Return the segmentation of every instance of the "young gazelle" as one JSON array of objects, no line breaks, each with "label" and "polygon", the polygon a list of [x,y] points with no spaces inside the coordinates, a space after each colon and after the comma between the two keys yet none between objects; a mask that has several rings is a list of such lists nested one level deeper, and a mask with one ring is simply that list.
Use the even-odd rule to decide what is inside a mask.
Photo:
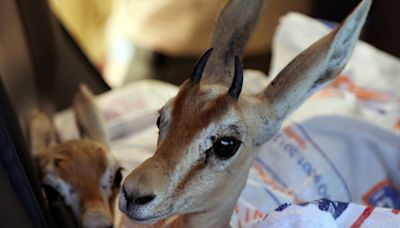
[{"label": "young gazelle", "polygon": [[364,0],[339,27],[304,51],[283,69],[265,90],[257,94],[241,94],[243,71],[239,56],[264,4],[263,0],[231,0],[221,13],[211,44],[214,49],[208,50],[200,59],[190,79],[183,83],[176,97],[167,102],[161,110],[158,122],[159,136],[157,148],[154,155],[129,174],[123,184],[119,208],[132,220],[139,223],[153,223],[174,215],[178,215],[170,225],[181,227],[228,227],[237,199],[245,185],[249,170],[262,144],[269,140],[279,129],[284,119],[311,95],[336,77],[345,66],[357,41],[371,4],[371,0]]},{"label": "young gazelle", "polygon": [[103,126],[101,116],[97,109],[90,92],[86,87],[82,86],[74,99],[74,111],[81,135],[83,139],[71,140],[62,143],[58,142],[56,130],[50,118],[44,114],[40,112],[34,114],[30,123],[30,135],[32,151],[39,167],[43,183],[57,192],[63,197],[64,203],[70,207],[83,227],[94,228],[98,228],[113,227],[114,207],[115,198],[119,191],[122,178],[120,165],[110,152],[108,146],[108,139]]}]

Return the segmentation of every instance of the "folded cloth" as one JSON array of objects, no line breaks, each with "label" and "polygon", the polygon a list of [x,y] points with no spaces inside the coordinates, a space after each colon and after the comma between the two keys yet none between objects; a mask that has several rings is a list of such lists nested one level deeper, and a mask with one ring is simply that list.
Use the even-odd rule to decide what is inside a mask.
[{"label": "folded cloth", "polygon": [[337,202],[326,199],[322,199],[320,200],[314,201],[297,205],[295,204],[284,204],[282,205],[274,211],[271,212],[262,220],[248,227],[256,228],[260,227],[267,228],[275,228],[296,227],[300,228],[304,227],[311,228],[318,228],[353,227],[383,227],[387,228],[400,226],[400,218],[398,210],[394,210],[382,208],[376,208],[368,206],[364,206],[351,203]]}]

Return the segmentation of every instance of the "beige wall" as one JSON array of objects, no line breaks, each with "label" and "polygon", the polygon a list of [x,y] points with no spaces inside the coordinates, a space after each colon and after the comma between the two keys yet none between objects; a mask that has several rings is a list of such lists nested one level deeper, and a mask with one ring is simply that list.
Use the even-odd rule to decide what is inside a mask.
[{"label": "beige wall", "polygon": [[95,64],[100,64],[104,61],[105,43],[105,26],[112,10],[112,0],[49,0],[51,7],[57,16],[64,24],[68,30],[78,42],[89,57]]},{"label": "beige wall", "polygon": [[[136,45],[152,50],[156,50],[172,56],[185,56],[198,55],[207,48],[210,38],[214,23],[219,12],[226,0],[107,0],[50,0],[51,6],[67,28],[78,41],[93,62],[98,64],[102,62],[105,55],[106,48],[104,31],[109,17],[111,15],[109,27],[110,36],[117,35],[127,36]],[[251,39],[247,50],[248,54],[264,53],[270,45],[274,30],[278,22],[278,18],[288,11],[293,10],[308,13],[310,9],[311,0],[270,0],[257,28]]]},{"label": "beige wall", "polygon": [[[172,56],[197,55],[205,50],[208,46],[213,26],[220,11],[226,0],[146,0],[131,0],[129,1],[117,1],[114,9],[112,24],[124,24],[126,35],[137,45],[151,49],[158,50]],[[270,0],[257,28],[251,39],[248,48],[248,53],[253,54],[264,52],[270,45],[274,30],[278,22],[278,18],[290,10],[298,11],[306,13],[310,11],[311,0]]]}]

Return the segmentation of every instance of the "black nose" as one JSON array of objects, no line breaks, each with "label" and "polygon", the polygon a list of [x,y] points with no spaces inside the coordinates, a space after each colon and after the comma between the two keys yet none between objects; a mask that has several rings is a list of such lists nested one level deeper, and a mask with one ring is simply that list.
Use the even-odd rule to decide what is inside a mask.
[{"label": "black nose", "polygon": [[143,205],[148,203],[154,200],[156,196],[154,195],[148,195],[146,196],[138,197],[134,200],[135,204],[139,205]]},{"label": "black nose", "polygon": [[122,191],[122,193],[124,196],[127,202],[127,207],[131,206],[129,205],[136,206],[144,205],[152,201],[156,198],[156,195],[152,194],[150,194],[142,196],[137,196],[132,194],[128,194],[125,188],[123,186]]}]

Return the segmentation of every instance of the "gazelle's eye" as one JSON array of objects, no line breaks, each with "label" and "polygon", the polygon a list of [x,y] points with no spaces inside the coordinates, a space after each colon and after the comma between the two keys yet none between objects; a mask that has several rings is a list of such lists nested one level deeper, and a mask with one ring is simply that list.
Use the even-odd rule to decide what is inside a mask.
[{"label": "gazelle's eye", "polygon": [[122,168],[121,168],[117,169],[117,170],[114,176],[113,188],[119,188],[121,185],[122,178],[123,178],[122,174],[121,170],[122,172]]},{"label": "gazelle's eye", "polygon": [[161,121],[161,117],[159,116],[158,115],[157,122],[156,123],[158,128],[160,128]]},{"label": "gazelle's eye", "polygon": [[213,143],[213,145],[212,150],[216,156],[220,158],[221,159],[227,159],[231,157],[236,153],[238,149],[241,144],[241,141],[233,137],[222,137],[218,139]]},{"label": "gazelle's eye", "polygon": [[56,189],[49,185],[45,184],[43,185],[43,189],[45,193],[48,200],[50,201],[63,200],[63,198]]}]

